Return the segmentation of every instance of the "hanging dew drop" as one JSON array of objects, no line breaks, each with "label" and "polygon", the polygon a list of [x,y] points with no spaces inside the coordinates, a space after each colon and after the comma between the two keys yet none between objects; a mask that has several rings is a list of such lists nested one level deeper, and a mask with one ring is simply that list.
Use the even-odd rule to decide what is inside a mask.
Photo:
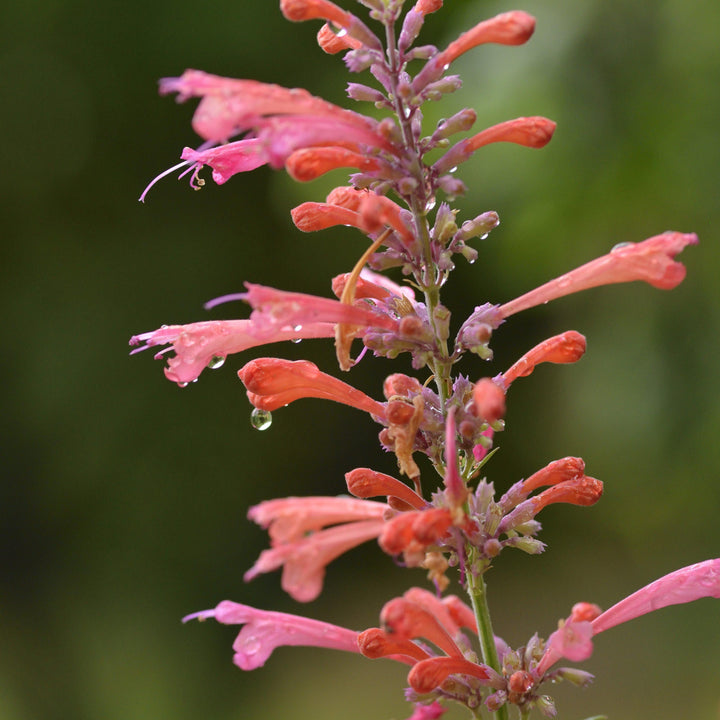
[{"label": "hanging dew drop", "polygon": [[272,425],[272,416],[270,411],[254,408],[251,414],[250,421],[252,426],[259,431],[267,430]]},{"label": "hanging dew drop", "polygon": [[179,388],[184,388],[188,386],[188,382],[178,382],[177,384]]},{"label": "hanging dew drop", "polygon": [[207,368],[210,369],[218,369],[222,367],[225,361],[225,356],[217,355],[212,357],[208,363]]}]

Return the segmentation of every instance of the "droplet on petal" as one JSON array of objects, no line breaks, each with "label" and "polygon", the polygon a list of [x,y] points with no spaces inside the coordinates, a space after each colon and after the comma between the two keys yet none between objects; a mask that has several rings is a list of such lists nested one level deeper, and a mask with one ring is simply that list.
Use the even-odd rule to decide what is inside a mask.
[{"label": "droplet on petal", "polygon": [[219,369],[224,365],[226,357],[222,355],[215,355],[209,360],[207,367],[209,369]]},{"label": "droplet on petal", "polygon": [[270,411],[254,408],[251,414],[250,422],[253,427],[258,430],[261,431],[267,430],[272,424],[272,415]]}]

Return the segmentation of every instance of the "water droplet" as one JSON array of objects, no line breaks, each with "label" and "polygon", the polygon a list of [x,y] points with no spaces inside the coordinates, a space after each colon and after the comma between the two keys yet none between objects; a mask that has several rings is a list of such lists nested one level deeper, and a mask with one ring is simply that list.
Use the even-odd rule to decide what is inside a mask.
[{"label": "water droplet", "polygon": [[184,388],[188,386],[188,382],[178,382],[177,384],[179,388]]},{"label": "water droplet", "polygon": [[634,245],[634,243],[632,242],[626,241],[628,242],[621,242],[615,245],[611,248],[611,253],[620,250],[620,249]]},{"label": "water droplet", "polygon": [[223,366],[225,360],[225,356],[220,355],[212,356],[207,366],[208,369],[218,369]]},{"label": "water droplet", "polygon": [[484,233],[484,234],[480,236],[480,240],[484,240],[488,238],[489,234],[490,233]]},{"label": "water droplet", "polygon": [[405,107],[403,110],[403,114],[406,119],[410,117],[412,110],[410,107]]},{"label": "water droplet", "polygon": [[457,166],[452,166],[454,167],[450,168],[448,172],[451,173],[453,173],[457,171]]},{"label": "water droplet", "polygon": [[253,427],[258,430],[263,431],[269,428],[272,423],[272,416],[270,411],[254,408],[251,414],[250,422]]},{"label": "water droplet", "polygon": [[300,338],[295,338],[290,341],[294,343],[294,344],[298,344],[300,343],[302,339]]},{"label": "water droplet", "polygon": [[341,38],[347,35],[347,31],[345,28],[341,28],[336,34],[336,37]]},{"label": "water droplet", "polygon": [[428,212],[434,209],[434,208],[436,204],[436,200],[434,198],[430,200],[429,200],[426,205],[425,207],[425,211]]},{"label": "water droplet", "polygon": [[475,257],[472,257],[468,258],[468,263],[472,265],[473,264],[475,263],[477,258]]}]

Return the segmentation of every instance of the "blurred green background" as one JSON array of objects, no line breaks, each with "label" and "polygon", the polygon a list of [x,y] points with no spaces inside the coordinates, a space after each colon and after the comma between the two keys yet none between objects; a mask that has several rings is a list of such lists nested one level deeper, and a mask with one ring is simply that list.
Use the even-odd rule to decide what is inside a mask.
[{"label": "blurred green background", "polygon": [[[304,236],[290,222],[288,209],[305,200],[320,199],[343,175],[302,187],[265,168],[196,194],[171,177],[155,188],[144,206],[136,199],[150,178],[176,161],[183,146],[199,144],[188,123],[194,106],[156,96],[156,79],[191,68],[297,86],[341,103],[347,78],[341,59],[324,56],[313,42],[318,23],[295,26],[283,20],[276,3],[34,0],[0,7],[4,39],[0,53],[2,156],[2,280],[3,474],[0,495],[0,720],[213,720],[406,718],[403,668],[315,650],[280,649],[263,669],[244,674],[231,664],[232,627],[180,624],[179,617],[226,599],[318,617],[359,629],[374,625],[383,602],[423,579],[423,572],[401,572],[371,544],[332,564],[322,597],[302,608],[281,593],[277,573],[244,585],[242,575],[265,545],[266,535],[244,519],[248,505],[273,496],[342,493],[344,472],[362,464],[393,473],[393,459],[377,449],[376,428],[352,409],[309,400],[276,412],[272,429],[260,434],[249,425],[250,408],[234,372],[253,352],[183,390],[166,381],[149,354],[128,358],[127,338],[162,324],[231,316],[237,306],[205,313],[201,303],[250,281],[328,295],[330,276],[348,270],[366,243],[351,229]],[[546,636],[578,599],[606,607],[665,572],[720,554],[720,377],[720,254],[716,230],[720,225],[720,4],[715,0],[581,0],[527,0],[521,7],[539,19],[535,37],[523,48],[481,47],[457,61],[465,87],[428,112],[428,125],[466,105],[478,108],[478,129],[519,115],[547,115],[559,123],[554,140],[541,152],[503,144],[482,150],[460,172],[471,191],[460,203],[463,219],[494,208],[503,222],[480,247],[480,260],[472,267],[461,261],[445,296],[458,323],[476,303],[505,301],[621,242],[640,240],[668,229],[699,232],[702,244],[683,253],[689,279],[670,294],[637,283],[590,291],[511,318],[495,337],[496,363],[462,366],[472,378],[498,373],[537,341],[572,327],[588,335],[588,355],[574,367],[545,366],[513,388],[500,451],[487,472],[501,489],[561,455],[583,455],[590,473],[605,481],[605,498],[592,510],[557,506],[542,513],[548,552],[539,559],[506,552],[488,578],[497,632],[515,645],[537,631]],[[561,719],[604,713],[613,718],[720,718],[720,603],[705,600],[657,613],[602,635],[586,668],[598,675],[591,689],[558,688]],[[428,18],[422,40],[442,47],[473,23],[514,6],[504,2],[448,0],[446,10]],[[268,352],[311,359],[335,373],[330,343],[307,341]],[[378,398],[387,361],[368,359],[352,372],[351,381]]]}]

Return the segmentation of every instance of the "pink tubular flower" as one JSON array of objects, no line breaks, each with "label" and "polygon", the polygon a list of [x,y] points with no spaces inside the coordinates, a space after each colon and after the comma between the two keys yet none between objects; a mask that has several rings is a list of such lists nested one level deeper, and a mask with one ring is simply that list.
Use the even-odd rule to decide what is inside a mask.
[{"label": "pink tubular flower", "polygon": [[408,720],[437,720],[448,710],[435,701],[428,705],[417,704],[412,715]]},{"label": "pink tubular flower", "polygon": [[202,98],[193,116],[193,127],[200,137],[212,143],[223,143],[238,134],[256,126],[258,118],[273,115],[292,115],[329,116],[366,127],[375,123],[370,119],[312,95],[304,89],[284,87],[253,80],[226,78],[195,70],[188,70],[179,78],[165,78],[160,81],[160,94],[177,92],[179,103],[193,96]]},{"label": "pink tubular flower", "polygon": [[224,624],[239,624],[244,625],[233,645],[234,653],[233,662],[243,670],[252,670],[263,666],[274,650],[281,646],[299,646],[320,647],[358,653],[357,632],[324,622],[290,614],[260,610],[252,607],[228,601],[222,601],[215,609],[192,614],[185,617],[183,623],[193,619],[204,620],[210,618]]},{"label": "pink tubular flower", "polygon": [[388,330],[397,330],[397,320],[379,312],[368,304],[351,305],[332,298],[325,298],[302,293],[283,291],[257,284],[245,283],[248,292],[239,296],[251,305],[253,312],[250,318],[256,329],[258,336],[265,334],[272,335],[280,327],[289,326],[300,329],[306,323],[345,323],[363,328],[370,327],[379,327]]},{"label": "pink tubular flower", "polygon": [[545,362],[557,364],[565,364],[577,362],[584,355],[586,348],[586,341],[584,336],[575,331],[567,331],[543,341],[526,353],[501,376],[504,385],[507,389],[516,378],[529,376],[538,364]]},{"label": "pink tubular flower", "polygon": [[452,168],[469,159],[472,154],[479,148],[492,143],[501,142],[508,142],[536,149],[544,147],[551,139],[556,127],[556,123],[544,117],[521,117],[501,123],[486,129],[472,137],[462,140],[455,145],[433,165],[433,170],[439,174],[446,173]]},{"label": "pink tubular flower", "polygon": [[444,480],[445,489],[444,494],[449,507],[453,510],[459,521],[463,516],[462,507],[468,496],[468,488],[459,471],[458,464],[456,433],[455,412],[456,408],[452,407],[448,413],[446,421],[445,446],[445,456],[446,466]]},{"label": "pink tubular flower", "polygon": [[248,363],[237,373],[247,389],[248,400],[257,408],[271,411],[304,397],[328,399],[363,410],[380,419],[385,418],[385,405],[372,399],[364,393],[337,379],[320,371],[313,363],[304,360],[292,361],[276,358],[259,358]]},{"label": "pink tubular flower", "polygon": [[262,552],[253,567],[245,573],[244,580],[250,581],[260,574],[283,568],[281,584],[284,590],[299,602],[309,602],[321,593],[326,566],[340,555],[361,544],[380,535],[388,505],[381,503],[351,498],[333,497],[291,497],[264,502],[250,509],[248,517],[269,531],[271,548]]},{"label": "pink tubular flower", "polygon": [[272,333],[259,334],[255,325],[251,320],[247,320],[208,321],[182,325],[165,326],[157,330],[135,336],[130,339],[130,345],[144,345],[135,349],[133,353],[155,346],[171,345],[156,354],[155,359],[161,359],[170,348],[176,354],[169,358],[164,372],[168,379],[182,386],[194,381],[206,367],[216,368],[222,365],[227,355],[240,352],[260,345],[283,341],[310,338],[334,337],[334,325],[329,322],[307,322],[300,326],[277,325]]},{"label": "pink tubular flower", "polygon": [[268,531],[272,546],[304,539],[308,533],[317,531],[327,526],[342,523],[382,519],[387,507],[384,503],[344,497],[321,497],[291,497],[264,501],[250,508],[248,512],[248,518]]},{"label": "pink tubular flower", "polygon": [[576,662],[586,660],[592,653],[592,637],[619,624],[626,622],[663,607],[690,602],[706,597],[720,598],[720,559],[712,559],[681,568],[651,583],[622,600],[603,613],[577,613],[575,609],[586,610],[587,603],[576,605],[567,621],[561,622],[559,629],[549,637],[545,653],[537,668],[537,672],[542,675],[563,656]]},{"label": "pink tubular flower", "polygon": [[604,285],[641,280],[659,289],[673,289],[684,279],[686,272],[685,266],[673,259],[688,245],[698,244],[697,235],[675,232],[667,232],[638,243],[621,243],[607,254],[585,264],[499,307],[501,317],[506,318],[518,312],[579,291]]}]

